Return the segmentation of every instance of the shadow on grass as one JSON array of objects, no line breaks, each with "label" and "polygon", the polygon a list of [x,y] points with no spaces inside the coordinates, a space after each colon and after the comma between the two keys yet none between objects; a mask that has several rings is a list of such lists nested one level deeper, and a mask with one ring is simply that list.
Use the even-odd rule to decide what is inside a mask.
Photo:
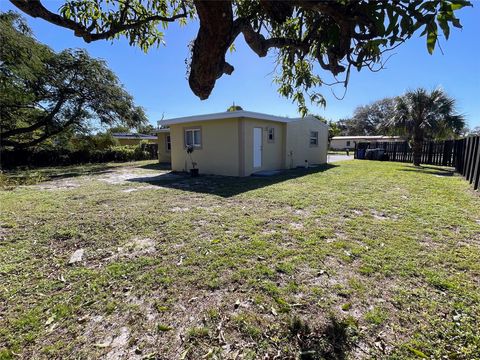
[{"label": "shadow on grass", "polygon": [[171,170],[171,163],[151,163],[153,164],[148,164],[137,166],[134,167],[136,168],[151,170]]},{"label": "shadow on grass", "polygon": [[352,324],[342,320],[331,317],[326,326],[320,331],[311,331],[308,324],[297,318],[292,321],[290,325],[290,332],[297,340],[300,350],[299,359],[304,360],[342,360],[346,359],[348,354],[355,342],[357,333],[356,328],[356,324]]},{"label": "shadow on grass", "polygon": [[434,175],[439,176],[452,176],[456,173],[454,168],[447,168],[438,166],[426,165],[422,165],[418,167],[416,167],[412,165],[409,166],[405,168],[399,169],[399,171],[412,172],[422,173]]},{"label": "shadow on grass", "polygon": [[41,173],[46,176],[49,180],[53,180],[67,178],[82,176],[91,175],[104,174],[109,173],[113,171],[114,167],[110,166],[102,165],[104,166],[84,167],[77,167],[74,169],[67,170],[64,172],[56,170],[48,171],[42,171]]},{"label": "shadow on grass", "polygon": [[153,177],[141,177],[127,180],[133,182],[147,183],[151,185],[201,193],[211,194],[227,198],[238,194],[257,189],[278,183],[288,180],[297,178],[311,174],[321,173],[337,166],[330,164],[325,164],[315,168],[306,169],[302,168],[298,169],[286,170],[277,175],[265,177],[249,176],[251,177],[234,177],[210,175],[203,175],[193,178],[185,173],[169,173],[163,174]]}]

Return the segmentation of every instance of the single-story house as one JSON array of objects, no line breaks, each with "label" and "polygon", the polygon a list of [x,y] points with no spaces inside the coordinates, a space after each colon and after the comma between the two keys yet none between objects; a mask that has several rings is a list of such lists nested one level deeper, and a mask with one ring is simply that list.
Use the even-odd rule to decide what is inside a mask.
[{"label": "single-story house", "polygon": [[[165,149],[170,149],[172,171],[189,171],[194,161],[200,173],[233,176],[248,176],[258,171],[285,169],[325,163],[327,159],[328,135],[328,126],[314,117],[310,116],[302,118],[288,118],[241,110],[236,111],[184,117],[158,121],[160,128],[169,127],[169,138],[164,134]],[[186,150],[188,145],[193,147],[193,152],[189,155]]]},{"label": "single-story house", "polygon": [[168,128],[159,128],[161,129],[157,129],[158,143],[158,157],[159,163],[171,163],[171,146],[170,129]]},{"label": "single-story house", "polygon": [[127,145],[137,145],[142,141],[146,141],[150,143],[157,143],[157,136],[153,135],[142,134],[136,133],[112,133],[112,137],[118,140],[120,145],[122,146]]},{"label": "single-story house", "polygon": [[336,136],[331,138],[330,145],[330,149],[337,150],[354,149],[356,144],[359,142],[372,142],[395,141],[403,141],[399,136],[379,136]]}]

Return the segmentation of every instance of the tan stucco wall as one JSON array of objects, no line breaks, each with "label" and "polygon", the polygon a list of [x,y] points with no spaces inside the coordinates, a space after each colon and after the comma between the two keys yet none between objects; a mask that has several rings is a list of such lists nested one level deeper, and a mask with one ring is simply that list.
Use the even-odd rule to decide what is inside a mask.
[{"label": "tan stucco wall", "polygon": [[[284,160],[285,148],[285,123],[251,119],[242,119],[243,125],[239,128],[243,127],[244,139],[244,172],[240,175],[247,176],[257,171],[268,170],[284,169],[285,158]],[[254,128],[262,128],[262,167],[253,168],[253,136]],[[268,139],[268,128],[274,128],[274,141],[269,143]]]},{"label": "tan stucco wall", "polygon": [[[118,141],[121,146],[130,145],[138,145],[142,139],[122,139],[117,138]],[[150,139],[146,141],[150,143],[156,143],[157,141],[156,139],[152,139],[151,141]]]},{"label": "tan stucco wall", "polygon": [[167,151],[166,142],[166,138],[169,133],[163,132],[159,132],[158,135],[158,159],[160,163],[167,163],[171,162],[171,151]]},{"label": "tan stucco wall", "polygon": [[[328,127],[326,126],[318,120],[310,118],[306,118],[301,120],[287,123],[286,152],[285,159],[285,168],[294,168],[298,166],[305,166],[305,160],[307,160],[309,164],[321,164],[326,163],[327,159],[328,137]],[[310,146],[310,131],[318,131],[318,146]]]},{"label": "tan stucco wall", "polygon": [[[176,124],[170,126],[171,144],[172,148],[171,155],[172,171],[188,171],[192,168],[191,161],[185,150],[184,139],[184,129],[201,128],[202,147],[194,150],[192,156],[201,174],[214,174],[232,176],[248,176],[257,171],[282,169],[300,166],[304,166],[307,159],[310,164],[321,164],[326,162],[328,141],[328,128],[315,119],[305,119],[288,123],[242,118],[243,119],[228,119]],[[261,167],[253,168],[253,136],[254,128],[262,128],[262,162]],[[309,146],[310,131],[319,131],[319,146]],[[268,141],[268,128],[274,128],[275,138],[273,142]],[[159,150],[164,147],[159,143]]]},{"label": "tan stucco wall", "polygon": [[197,164],[200,173],[205,174],[214,174],[232,176],[239,176],[239,164],[238,119],[227,119],[225,120],[216,120],[200,122],[176,124],[170,126],[170,130],[172,146],[172,170],[177,171],[187,171],[192,168],[190,159],[185,151],[184,140],[184,129],[189,128],[201,128],[202,148],[193,150],[192,157]]}]

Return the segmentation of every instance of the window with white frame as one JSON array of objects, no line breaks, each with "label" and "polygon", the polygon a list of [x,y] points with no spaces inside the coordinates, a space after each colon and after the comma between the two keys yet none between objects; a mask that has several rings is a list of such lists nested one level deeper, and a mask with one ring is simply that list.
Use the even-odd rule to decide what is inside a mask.
[{"label": "window with white frame", "polygon": [[346,141],[346,146],[349,147],[351,146],[351,142],[350,141]]},{"label": "window with white frame", "polygon": [[171,139],[170,135],[166,135],[165,142],[166,151],[169,152],[171,151]]},{"label": "window with white frame", "polygon": [[275,128],[271,127],[269,129],[268,127],[268,132],[267,136],[268,142],[269,142],[273,143],[275,140]]},{"label": "window with white frame", "polygon": [[185,146],[201,147],[202,146],[201,139],[201,129],[197,128],[195,129],[185,129]]},{"label": "window with white frame", "polygon": [[318,146],[318,131],[311,131],[310,134],[310,146]]}]

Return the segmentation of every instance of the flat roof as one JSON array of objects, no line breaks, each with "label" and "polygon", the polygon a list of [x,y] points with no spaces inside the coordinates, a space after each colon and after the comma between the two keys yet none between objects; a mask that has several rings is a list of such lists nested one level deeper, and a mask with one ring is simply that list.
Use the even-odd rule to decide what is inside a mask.
[{"label": "flat roof", "polygon": [[396,139],[401,137],[399,136],[387,136],[381,135],[379,136],[336,136],[332,137],[332,140],[354,139],[385,139],[383,138]]},{"label": "flat roof", "polygon": [[[240,111],[224,112],[208,114],[183,117],[161,120],[157,121],[160,126],[203,121],[218,120],[240,118],[258,119],[262,120],[286,123],[297,121],[304,119],[304,118],[294,118],[283,117],[261,113],[241,110]],[[315,118],[312,116],[307,116],[306,118]]]},{"label": "flat roof", "polygon": [[157,137],[153,135],[142,134],[136,133],[114,133],[111,135],[115,138],[120,139],[157,139]]}]

